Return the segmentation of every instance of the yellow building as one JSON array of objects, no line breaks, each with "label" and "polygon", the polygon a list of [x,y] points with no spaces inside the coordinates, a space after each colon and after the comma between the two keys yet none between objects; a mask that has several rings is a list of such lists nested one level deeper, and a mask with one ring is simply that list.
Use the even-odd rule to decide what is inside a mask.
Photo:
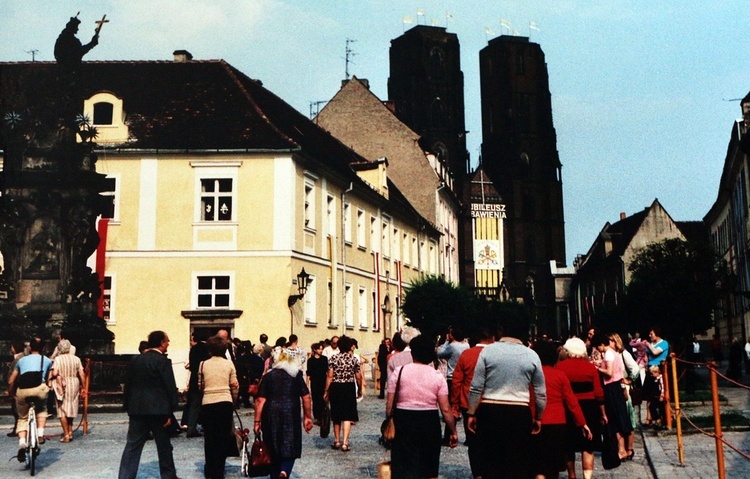
[{"label": "yellow building", "polygon": [[[368,162],[253,80],[223,61],[193,61],[188,52],[175,52],[175,62],[87,62],[82,65],[81,85],[85,92],[83,114],[97,129],[97,171],[115,180],[111,218],[99,223],[106,231],[104,316],[115,335],[115,353],[134,353],[150,331],[161,328],[171,336],[170,356],[177,365],[186,360],[192,330],[227,328],[232,336],[257,342],[262,332],[271,339],[297,333],[302,347],[334,335],[348,334],[358,339],[361,353],[373,353],[384,336],[391,336],[401,324],[399,309],[404,286],[422,273],[437,273],[439,232],[415,210],[387,177],[387,158]],[[23,68],[54,75],[54,63],[5,64],[3,72]],[[296,281],[302,270],[309,275],[309,284],[303,297]]]}]

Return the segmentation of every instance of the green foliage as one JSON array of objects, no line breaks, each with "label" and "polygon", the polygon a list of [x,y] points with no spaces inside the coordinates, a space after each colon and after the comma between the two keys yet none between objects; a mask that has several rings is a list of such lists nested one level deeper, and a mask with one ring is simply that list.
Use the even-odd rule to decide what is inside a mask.
[{"label": "green foliage", "polygon": [[453,284],[438,276],[425,276],[413,282],[406,289],[406,294],[402,309],[410,324],[431,337],[445,335],[451,326],[461,328],[467,337],[474,336],[480,327],[485,327],[494,333],[507,321],[521,321],[530,326],[533,314],[529,308],[515,301],[504,301],[488,300],[474,296],[469,290]]},{"label": "green foliage", "polygon": [[419,329],[424,334],[434,337],[445,334],[451,326],[461,326],[465,330],[473,321],[475,315],[473,307],[474,297],[465,289],[453,284],[438,276],[424,276],[411,283],[406,289],[406,295],[401,308],[408,319],[410,325]]},{"label": "green foliage", "polygon": [[687,342],[693,334],[703,332],[712,326],[711,313],[716,296],[716,282],[722,272],[717,270],[717,257],[708,244],[694,244],[678,239],[669,239],[648,245],[638,252],[628,268],[632,273],[623,303],[624,311],[629,317],[633,327],[644,334],[650,328],[657,325],[662,328],[663,337],[679,342]]}]

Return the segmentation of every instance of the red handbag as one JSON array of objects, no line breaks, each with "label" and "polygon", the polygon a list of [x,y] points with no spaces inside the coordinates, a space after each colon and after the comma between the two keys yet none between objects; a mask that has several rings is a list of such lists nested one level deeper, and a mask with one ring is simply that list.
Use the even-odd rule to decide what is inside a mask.
[{"label": "red handbag", "polygon": [[251,448],[250,454],[248,460],[246,477],[253,477],[268,476],[270,473],[271,463],[271,459],[266,445],[263,441],[260,434],[257,434]]},{"label": "red handbag", "polygon": [[259,391],[259,381],[257,380],[249,384],[248,389],[248,395],[252,397],[256,397]]}]

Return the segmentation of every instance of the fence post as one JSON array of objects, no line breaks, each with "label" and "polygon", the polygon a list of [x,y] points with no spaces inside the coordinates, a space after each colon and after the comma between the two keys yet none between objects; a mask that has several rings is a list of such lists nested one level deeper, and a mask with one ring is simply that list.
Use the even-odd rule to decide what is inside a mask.
[{"label": "fence post", "polygon": [[670,395],[670,390],[668,368],[666,360],[662,360],[660,365],[663,385],[664,389],[665,403],[665,416],[666,426],[668,430],[672,431],[672,415]]},{"label": "fence post", "polygon": [[717,376],[716,369],[716,362],[712,361],[707,366],[710,372],[713,411],[715,432],[714,434],[715,438],[717,463],[718,475],[718,479],[726,479],[726,475],[724,459],[721,423]]},{"label": "fence post", "polygon": [[672,353],[670,354],[671,360],[672,386],[673,387],[675,407],[675,414],[677,433],[677,440],[678,456],[680,465],[684,465],[684,451],[682,438],[681,417],[680,419],[681,410],[679,398],[679,393],[677,372],[676,365],[676,355]]},{"label": "fence post", "polygon": [[85,358],[85,364],[84,368],[85,380],[83,387],[85,392],[83,395],[83,411],[82,424],[84,436],[88,434],[88,413],[89,395],[90,397],[89,388],[90,388],[91,362],[90,358]]}]

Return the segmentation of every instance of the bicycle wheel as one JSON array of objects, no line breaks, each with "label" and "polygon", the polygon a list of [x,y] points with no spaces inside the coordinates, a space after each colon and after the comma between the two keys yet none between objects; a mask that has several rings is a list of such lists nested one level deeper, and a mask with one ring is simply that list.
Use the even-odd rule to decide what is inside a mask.
[{"label": "bicycle wheel", "polygon": [[35,467],[36,457],[38,453],[38,447],[34,448],[30,448],[30,449],[27,453],[27,460],[30,461],[30,475],[33,476],[35,475]]},{"label": "bicycle wheel", "polygon": [[29,424],[29,430],[27,436],[27,444],[26,463],[30,471],[31,476],[35,476],[35,467],[36,457],[39,451],[36,420],[32,420]]}]

